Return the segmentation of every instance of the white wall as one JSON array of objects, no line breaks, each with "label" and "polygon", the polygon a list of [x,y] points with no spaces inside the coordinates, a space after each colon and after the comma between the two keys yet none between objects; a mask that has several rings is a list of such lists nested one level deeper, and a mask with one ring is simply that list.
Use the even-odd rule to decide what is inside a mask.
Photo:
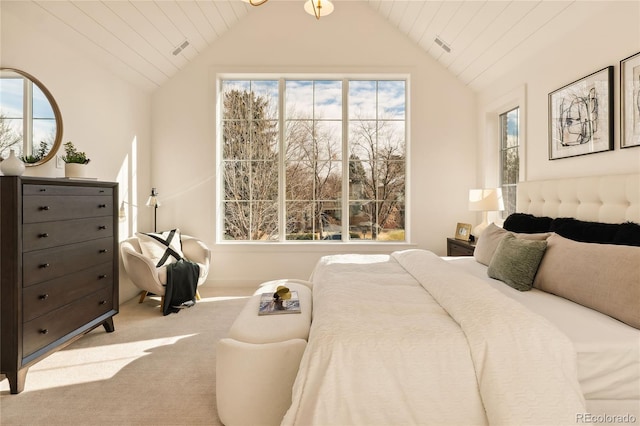
[{"label": "white wall", "polygon": [[[481,175],[478,180],[489,182],[496,180],[498,171],[497,139],[486,119],[495,120],[495,114],[499,109],[513,104],[516,99],[525,99],[526,114],[522,114],[526,128],[524,137],[526,161],[521,179],[534,180],[593,175],[640,172],[640,148],[620,149],[619,104],[619,61],[640,51],[640,2],[610,1],[596,5],[599,9],[589,22],[583,23],[579,29],[568,32],[562,40],[549,40],[548,48],[535,54],[531,59],[521,64],[518,69],[505,75],[478,94],[478,124],[479,134],[478,147]],[[614,66],[614,126],[615,150],[574,157],[549,161],[548,144],[548,93],[610,65]]]},{"label": "white wall", "polygon": [[191,64],[153,94],[152,109],[153,162],[152,181],[162,196],[163,205],[158,211],[159,228],[178,227],[205,240],[213,250],[213,266],[210,280],[222,285],[241,285],[281,277],[306,278],[320,255],[340,251],[388,251],[399,246],[346,245],[342,244],[296,245],[216,244],[216,160],[215,144],[216,124],[215,83],[217,74],[232,72],[369,73],[391,72],[410,74],[410,190],[409,195],[411,243],[445,255],[447,237],[453,234],[457,222],[475,222],[475,216],[467,211],[468,189],[476,185],[475,154],[475,95],[413,43],[402,35],[365,4],[338,2],[335,13],[318,21],[303,11],[301,1],[291,2],[271,2],[252,11],[204,52]]},{"label": "white wall", "polygon": [[[398,246],[346,245],[216,245],[215,83],[218,72],[401,73],[410,75],[410,175],[408,225],[414,245],[445,254],[445,238],[453,233],[456,222],[476,223],[480,218],[467,211],[467,189],[497,180],[494,141],[487,139],[486,117],[498,107],[525,99],[526,180],[608,173],[640,171],[640,148],[619,149],[619,60],[640,51],[640,5],[636,2],[612,2],[580,31],[570,31],[562,41],[550,40],[549,49],[538,53],[514,72],[504,76],[477,96],[367,6],[350,2],[338,2],[335,13],[319,22],[303,12],[299,2],[271,2],[253,11],[152,96],[126,83],[64,41],[59,33],[52,37],[39,19],[23,21],[3,5],[1,17],[0,66],[20,68],[38,77],[56,97],[64,119],[64,140],[71,140],[91,157],[90,174],[100,179],[120,181],[120,199],[126,201],[127,218],[121,229],[121,238],[152,227],[153,211],[143,206],[151,186],[157,186],[164,204],[158,211],[159,228],[178,227],[205,240],[213,249],[214,258],[211,279],[214,284],[241,284],[282,277],[306,278],[320,254],[342,251],[388,251]],[[615,65],[615,151],[549,162],[547,148],[547,93],[608,65]],[[63,171],[49,165],[29,170],[32,175],[62,176]],[[121,276],[121,299],[130,297],[136,292],[125,276]]]},{"label": "white wall", "polygon": [[[47,24],[32,25],[33,20],[24,20],[13,14],[11,10],[3,7],[1,15],[0,36],[0,66],[22,69],[40,80],[51,92],[61,111],[63,122],[63,142],[72,140],[78,149],[86,152],[90,159],[88,175],[102,180],[119,182],[120,201],[126,201],[127,218],[121,225],[121,239],[131,233],[137,220],[136,206],[146,200],[150,172],[148,159],[150,151],[150,95],[116,77],[71,47],[60,42],[42,29]],[[27,168],[25,175],[34,175],[48,177],[64,177],[64,169],[55,167],[55,161],[50,161],[44,165]],[[121,267],[120,301],[134,297],[136,291]],[[143,225],[149,223],[149,217],[147,213],[139,219]],[[142,194],[137,194],[137,187],[142,187]]]}]

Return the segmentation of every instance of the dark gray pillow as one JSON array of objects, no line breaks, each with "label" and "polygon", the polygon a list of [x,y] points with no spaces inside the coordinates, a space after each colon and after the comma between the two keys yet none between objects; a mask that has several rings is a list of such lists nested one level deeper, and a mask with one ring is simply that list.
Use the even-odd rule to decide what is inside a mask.
[{"label": "dark gray pillow", "polygon": [[546,240],[529,240],[517,238],[511,234],[507,234],[501,240],[492,258],[487,271],[489,277],[497,279],[520,291],[529,291],[532,287],[535,276],[547,246]]}]

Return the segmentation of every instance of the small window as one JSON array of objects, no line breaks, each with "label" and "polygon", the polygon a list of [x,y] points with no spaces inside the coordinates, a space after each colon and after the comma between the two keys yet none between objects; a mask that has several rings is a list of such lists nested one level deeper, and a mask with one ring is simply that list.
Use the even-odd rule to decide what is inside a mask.
[{"label": "small window", "polygon": [[515,108],[499,116],[500,122],[500,179],[503,195],[505,209],[502,213],[504,218],[516,211],[516,191],[519,178],[519,169],[520,165],[519,154],[519,108]]}]

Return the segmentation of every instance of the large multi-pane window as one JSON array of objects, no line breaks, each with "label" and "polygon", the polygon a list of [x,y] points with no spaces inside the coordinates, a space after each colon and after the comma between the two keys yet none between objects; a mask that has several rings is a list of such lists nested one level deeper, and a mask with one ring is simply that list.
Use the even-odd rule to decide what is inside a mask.
[{"label": "large multi-pane window", "polygon": [[519,176],[519,108],[515,108],[499,116],[500,124],[500,168],[501,172],[500,177],[501,184],[505,209],[503,212],[503,218],[516,211],[516,192]]},{"label": "large multi-pane window", "polygon": [[406,81],[402,79],[281,79],[274,80],[247,80],[225,79],[221,81],[221,160],[223,205],[222,234],[225,240],[250,241],[348,241],[352,240],[387,241],[405,241],[406,97]]}]

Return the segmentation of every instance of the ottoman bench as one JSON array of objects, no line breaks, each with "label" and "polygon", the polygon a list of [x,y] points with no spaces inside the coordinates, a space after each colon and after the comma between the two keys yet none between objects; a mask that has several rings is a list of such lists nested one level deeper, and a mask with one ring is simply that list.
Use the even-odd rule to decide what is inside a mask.
[{"label": "ottoman bench", "polygon": [[[300,362],[308,340],[312,310],[312,298],[311,283],[303,280],[284,279],[266,282],[261,284],[245,305],[228,332],[228,336],[219,341],[216,348],[216,396],[219,419],[227,426],[244,425],[279,425],[291,403],[292,387],[297,374]],[[280,284],[298,293],[301,309],[300,313],[276,314],[259,316],[258,307],[262,293],[273,293]]]}]

